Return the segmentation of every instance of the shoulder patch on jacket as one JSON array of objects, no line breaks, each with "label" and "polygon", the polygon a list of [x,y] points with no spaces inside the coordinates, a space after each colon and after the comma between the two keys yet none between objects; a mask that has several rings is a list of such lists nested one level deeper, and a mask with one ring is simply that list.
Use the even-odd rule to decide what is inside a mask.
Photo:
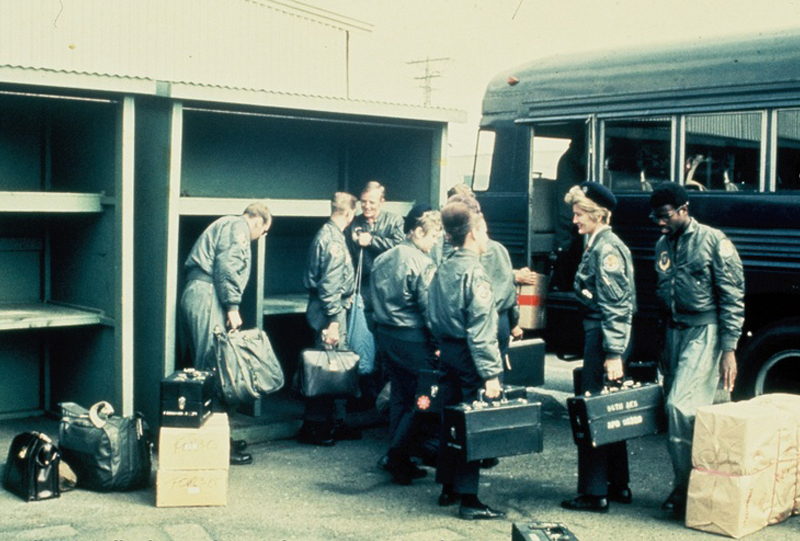
[{"label": "shoulder patch on jacket", "polygon": [[662,251],[658,259],[658,264],[659,268],[662,272],[666,272],[670,268],[671,264],[671,259],[670,261],[669,255],[667,251]]},{"label": "shoulder patch on jacket", "polygon": [[617,272],[620,268],[620,262],[618,257],[615,253],[610,253],[604,257],[603,262],[603,267],[606,272]]},{"label": "shoulder patch on jacket", "polygon": [[490,294],[490,285],[487,281],[482,281],[478,286],[476,292],[478,297],[482,299],[487,299]]},{"label": "shoulder patch on jacket", "polygon": [[735,250],[732,242],[729,239],[725,238],[720,242],[719,248],[719,252],[722,257],[728,258],[734,255]]},{"label": "shoulder patch on jacket", "polygon": [[332,242],[334,243],[331,243],[330,248],[329,247],[331,257],[337,259],[342,256],[343,252],[343,248],[341,244],[336,242]]}]

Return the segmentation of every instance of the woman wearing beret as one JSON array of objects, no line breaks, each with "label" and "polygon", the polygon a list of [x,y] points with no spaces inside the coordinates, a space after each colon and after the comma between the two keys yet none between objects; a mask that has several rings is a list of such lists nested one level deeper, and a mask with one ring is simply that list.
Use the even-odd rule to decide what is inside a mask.
[{"label": "woman wearing beret", "polygon": [[[605,378],[610,381],[621,379],[624,373],[624,361],[630,348],[631,326],[636,304],[631,252],[609,226],[611,214],[616,205],[616,197],[600,183],[586,181],[570,189],[564,201],[572,206],[573,222],[578,228],[578,232],[587,237],[587,244],[574,280],[574,290],[580,303],[585,335],[581,393],[596,393],[603,389]],[[578,444],[578,497],[561,503],[563,508],[581,511],[608,512],[609,501],[630,504],[632,497],[628,484],[629,478],[626,445],[624,441],[593,448],[590,444]]]}]

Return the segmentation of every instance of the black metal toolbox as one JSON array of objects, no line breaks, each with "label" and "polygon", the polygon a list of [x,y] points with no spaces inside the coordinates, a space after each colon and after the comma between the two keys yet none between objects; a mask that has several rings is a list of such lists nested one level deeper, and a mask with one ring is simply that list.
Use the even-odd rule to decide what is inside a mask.
[{"label": "black metal toolbox", "polygon": [[518,341],[512,341],[509,345],[508,353],[504,360],[504,369],[503,382],[507,384],[536,387],[544,385],[545,351],[545,342],[541,339],[535,338]]},{"label": "black metal toolbox", "polygon": [[541,403],[530,401],[526,398],[504,399],[489,401],[480,400],[470,403],[463,403],[456,406],[449,406],[444,409],[443,420],[444,426],[442,443],[449,452],[466,461],[542,452],[543,446],[541,416]]},{"label": "black metal toolbox", "polygon": [[200,428],[212,414],[212,401],[214,390],[214,376],[212,372],[195,370],[190,368],[175,372],[161,381],[161,393],[160,426],[175,427]]},{"label": "black metal toolbox", "polygon": [[660,432],[663,426],[664,412],[664,400],[662,388],[659,384],[626,382],[621,388],[612,387],[599,393],[588,394],[567,398],[567,405],[575,444],[589,442],[594,447]]},{"label": "black metal toolbox", "polygon": [[528,523],[514,523],[512,526],[512,536],[511,541],[579,541],[564,523],[546,522],[537,522]]}]

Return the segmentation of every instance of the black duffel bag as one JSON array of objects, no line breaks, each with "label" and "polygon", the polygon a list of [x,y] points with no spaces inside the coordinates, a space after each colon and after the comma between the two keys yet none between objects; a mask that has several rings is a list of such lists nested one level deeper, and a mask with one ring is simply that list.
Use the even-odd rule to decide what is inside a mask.
[{"label": "black duffel bag", "polygon": [[147,426],[140,413],[127,417],[113,416],[114,411],[109,402],[99,402],[88,409],[71,402],[61,403],[62,417],[59,428],[59,445],[64,461],[75,471],[78,487],[99,491],[125,491],[146,487],[150,481],[152,465],[152,445]]},{"label": "black duffel bag", "polygon": [[59,476],[60,455],[57,448],[50,438],[44,434],[34,431],[18,434],[14,439],[10,447],[3,480],[3,484],[6,489],[26,501],[37,501],[60,497]]},{"label": "black duffel bag", "polygon": [[214,331],[214,341],[216,364],[220,394],[224,402],[231,407],[254,403],[261,395],[275,392],[284,386],[284,374],[268,338],[263,330],[257,329],[225,331],[218,327]]}]

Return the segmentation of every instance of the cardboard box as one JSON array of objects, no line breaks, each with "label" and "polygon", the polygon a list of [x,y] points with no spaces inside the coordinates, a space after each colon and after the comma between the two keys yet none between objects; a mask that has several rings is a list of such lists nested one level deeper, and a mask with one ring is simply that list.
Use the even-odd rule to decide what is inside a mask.
[{"label": "cardboard box", "polygon": [[520,312],[520,316],[519,325],[524,329],[533,330],[544,329],[546,325],[546,310],[545,303],[548,284],[548,276],[543,274],[535,273],[537,280],[536,285],[521,285],[517,286],[517,293]]},{"label": "cardboard box", "polygon": [[791,476],[794,471],[794,500],[792,506],[792,514],[800,514],[800,395],[780,393],[774,393],[759,396],[750,400],[750,402],[769,407],[773,407],[778,411],[778,415],[786,415],[789,419],[794,421],[794,427],[790,427],[789,431],[784,434],[781,439],[781,451],[778,472],[777,476]]},{"label": "cardboard box", "polygon": [[781,427],[786,425],[785,418],[776,414],[772,408],[748,402],[730,402],[697,409],[692,447],[692,463],[695,468],[733,475],[750,475],[764,470],[777,462],[779,449],[779,435]]},{"label": "cardboard box", "polygon": [[714,473],[695,469],[691,474],[688,494],[686,516],[686,526],[698,530],[739,538],[757,531],[768,525],[772,508],[775,467],[771,467],[754,474],[740,476]]},{"label": "cardboard box", "polygon": [[230,431],[227,414],[223,413],[214,413],[208,421],[200,428],[161,427],[160,432],[158,459],[159,470],[227,470],[229,466],[230,444]]},{"label": "cardboard box", "polygon": [[223,506],[227,505],[228,469],[204,470],[167,470],[159,469],[157,473],[156,486],[156,507]]}]

